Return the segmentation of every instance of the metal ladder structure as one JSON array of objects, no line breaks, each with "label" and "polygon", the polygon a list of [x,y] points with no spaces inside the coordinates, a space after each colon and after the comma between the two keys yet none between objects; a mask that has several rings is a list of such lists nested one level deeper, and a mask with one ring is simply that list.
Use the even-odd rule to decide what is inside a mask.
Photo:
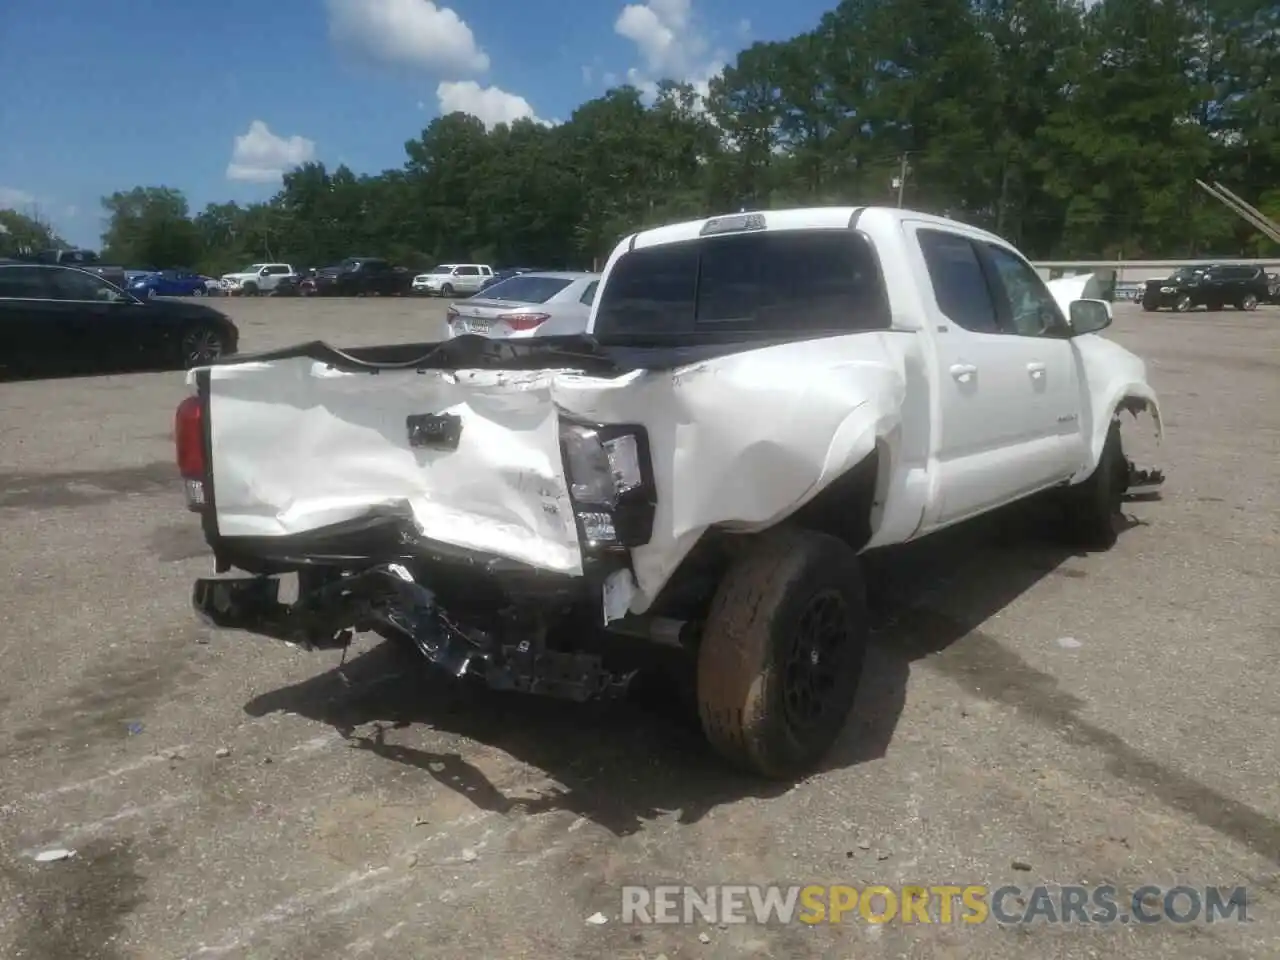
[{"label": "metal ladder structure", "polygon": [[1238,196],[1216,181],[1210,185],[1196,178],[1197,185],[1261,232],[1275,243],[1280,244],[1280,223],[1266,216]]}]

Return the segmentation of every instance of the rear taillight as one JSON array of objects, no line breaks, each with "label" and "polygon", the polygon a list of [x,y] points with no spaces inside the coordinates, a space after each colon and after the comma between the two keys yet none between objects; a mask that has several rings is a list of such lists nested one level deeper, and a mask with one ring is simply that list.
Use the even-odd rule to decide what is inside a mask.
[{"label": "rear taillight", "polygon": [[504,321],[512,330],[523,331],[530,330],[535,328],[545,321],[549,319],[549,315],[542,313],[514,313],[500,315],[497,319]]},{"label": "rear taillight", "polygon": [[203,436],[203,408],[199,398],[195,396],[189,396],[180,403],[175,414],[174,431],[177,465],[184,484],[188,506],[192,509],[199,509],[205,505],[204,481],[207,472]]}]

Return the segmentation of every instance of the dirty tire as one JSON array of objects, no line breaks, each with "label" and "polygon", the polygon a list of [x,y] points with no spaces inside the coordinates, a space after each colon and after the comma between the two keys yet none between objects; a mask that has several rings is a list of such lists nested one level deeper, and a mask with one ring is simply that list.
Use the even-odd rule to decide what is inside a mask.
[{"label": "dirty tire", "polygon": [[[704,627],[697,663],[697,696],[703,732],[717,752],[737,768],[771,779],[793,779],[805,775],[824,757],[841,733],[852,707],[863,666],[868,636],[868,616],[860,560],[852,549],[831,535],[781,527],[762,535],[733,563],[720,582]],[[788,705],[802,686],[793,682],[797,663],[801,672],[816,661],[804,656],[788,671],[788,659],[804,646],[804,625],[817,617],[834,627],[838,639],[822,662],[833,666],[820,714],[809,723],[799,723]]]},{"label": "dirty tire", "polygon": [[1072,544],[1090,549],[1107,550],[1114,546],[1118,538],[1117,525],[1121,511],[1121,500],[1124,493],[1127,467],[1122,448],[1119,423],[1113,421],[1109,428],[1100,459],[1093,473],[1084,482],[1066,489],[1064,519],[1066,537]]}]

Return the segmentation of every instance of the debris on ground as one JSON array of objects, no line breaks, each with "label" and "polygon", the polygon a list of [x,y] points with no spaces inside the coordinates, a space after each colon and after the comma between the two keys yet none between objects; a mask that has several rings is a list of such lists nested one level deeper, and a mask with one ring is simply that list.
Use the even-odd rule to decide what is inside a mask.
[{"label": "debris on ground", "polygon": [[1073,637],[1061,637],[1056,641],[1058,646],[1065,649],[1079,649],[1082,645],[1081,641]]},{"label": "debris on ground", "polygon": [[214,756],[218,759],[225,759],[231,755],[230,749],[225,747],[220,747],[215,752]]},{"label": "debris on ground", "polygon": [[34,858],[37,862],[51,862],[64,860],[75,856],[75,851],[67,848],[55,848],[38,852]]},{"label": "debris on ground", "polygon": [[476,861],[479,855],[478,855],[477,851],[472,848],[463,848],[461,855],[463,861],[468,863]]},{"label": "debris on ground", "polygon": [[185,759],[184,755],[178,749],[169,749],[171,750],[166,750],[160,755],[165,759],[171,761],[177,761]]},{"label": "debris on ground", "polygon": [[1014,860],[1011,865],[1014,870],[1023,871],[1030,871],[1032,868],[1030,863],[1022,860]]},{"label": "debris on ground", "polygon": [[703,932],[698,935],[699,942],[703,944],[709,944],[711,941],[711,937],[707,933]]},{"label": "debris on ground", "polygon": [[608,922],[608,918],[603,913],[597,912],[586,919],[586,923],[593,925],[603,925]]},{"label": "debris on ground", "polygon": [[127,731],[129,735],[138,735],[144,731],[144,724],[138,721],[134,721],[127,724]]}]

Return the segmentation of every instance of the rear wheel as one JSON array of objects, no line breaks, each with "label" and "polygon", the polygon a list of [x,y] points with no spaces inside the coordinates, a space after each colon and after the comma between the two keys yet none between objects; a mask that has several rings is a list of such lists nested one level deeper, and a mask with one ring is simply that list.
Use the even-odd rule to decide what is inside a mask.
[{"label": "rear wheel", "polygon": [[1242,299],[1238,305],[1241,310],[1252,311],[1256,309],[1258,305],[1258,300],[1256,296],[1252,294],[1247,294]]},{"label": "rear wheel", "polygon": [[734,766],[771,779],[788,779],[805,774],[823,758],[839,736],[851,711],[862,670],[868,636],[868,618],[859,558],[846,544],[831,535],[780,527],[763,535],[732,565],[719,584],[702,636],[697,661],[697,695],[703,731],[714,748]]},{"label": "rear wheel", "polygon": [[454,288],[450,283],[445,283],[442,287],[440,293],[444,297],[454,297]]},{"label": "rear wheel", "polygon": [[219,358],[227,352],[228,343],[226,334],[213,324],[196,324],[184,330],[179,340],[179,357],[182,367],[186,369],[205,365]]}]

